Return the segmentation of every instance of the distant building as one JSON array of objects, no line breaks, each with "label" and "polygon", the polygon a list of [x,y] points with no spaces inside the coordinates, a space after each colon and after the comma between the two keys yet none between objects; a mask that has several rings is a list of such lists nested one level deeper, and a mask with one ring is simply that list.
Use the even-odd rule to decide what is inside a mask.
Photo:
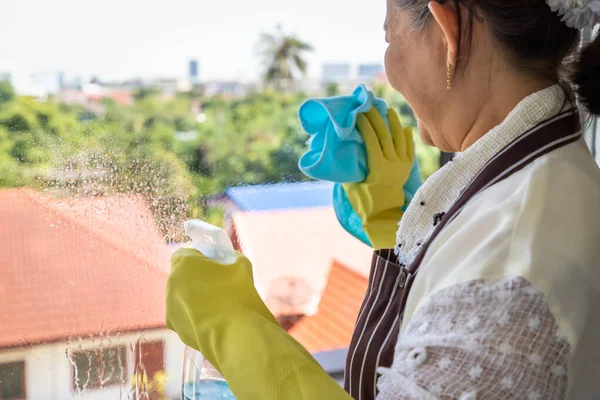
[{"label": "distant building", "polygon": [[359,64],[358,69],[358,79],[362,81],[370,81],[374,79],[384,71],[383,65],[379,64]]},{"label": "distant building", "polygon": [[345,362],[349,344],[351,340],[355,324],[368,284],[368,279],[366,275],[352,270],[346,265],[333,258],[332,260],[326,286],[320,299],[318,309],[314,315],[301,317],[290,327],[286,327],[289,333],[307,349],[330,375],[341,384],[343,384]]},{"label": "distant building", "polygon": [[67,89],[76,90],[80,90],[82,89],[84,84],[83,79],[79,76],[77,75],[69,77],[66,77],[63,83],[64,83],[64,88]]},{"label": "distant building", "polygon": [[42,99],[59,91],[59,81],[57,72],[50,70],[45,70],[33,72],[29,65],[21,61],[8,59],[0,59],[0,80],[5,80],[10,82],[18,95],[31,96]]},{"label": "distant building", "polygon": [[194,59],[193,59],[189,61],[189,78],[191,83],[197,83],[199,79],[199,70],[198,61]]},{"label": "distant building", "polygon": [[333,184],[326,182],[291,183],[235,187],[227,190],[219,201],[226,211],[225,223],[236,248],[241,251],[252,261],[256,287],[270,309],[285,329],[309,351],[332,377],[342,383],[345,360],[357,316],[367,288],[372,249],[355,239],[340,226],[332,206],[332,196]]},{"label": "distant building", "polygon": [[59,90],[61,90],[65,88],[65,75],[63,71],[59,72],[57,78],[58,82],[58,86]]},{"label": "distant building", "polygon": [[[322,294],[331,263],[334,259],[351,269],[367,275],[371,250],[344,231],[337,221],[332,200],[333,184],[328,182],[298,182],[292,183],[243,186],[230,188],[221,196],[212,200],[210,204],[223,206],[226,214],[225,227],[232,236],[235,246],[242,250],[255,263],[256,283],[275,315],[314,314]],[[305,284],[308,291],[307,296],[290,308],[284,307],[280,304],[270,304],[269,300],[272,296],[271,290],[275,281],[288,277],[295,277]],[[304,237],[301,244],[294,240],[294,247],[285,246],[286,237]],[[275,267],[277,263],[284,264],[285,253],[295,261]],[[270,252],[255,251],[263,248],[271,248]]]},{"label": "distant building", "polygon": [[323,65],[322,74],[322,79],[324,83],[335,83],[346,82],[350,80],[351,66],[349,63],[328,63]]},{"label": "distant building", "polygon": [[311,182],[306,182],[271,184],[241,186],[228,188],[222,197],[218,200],[221,205],[225,205],[228,212],[249,211],[296,210],[300,209],[319,207],[331,207],[333,204],[332,196],[333,188],[333,183],[323,181]]},{"label": "distant building", "polygon": [[344,93],[351,92],[358,84],[381,83],[386,83],[384,66],[382,64],[376,63],[350,64],[352,63],[327,63],[323,65],[322,73],[321,90],[325,89],[331,84],[336,84],[339,93]]},{"label": "distant building", "polygon": [[[52,399],[121,399],[132,390],[142,392],[144,388],[134,387],[135,378],[145,373],[149,381],[166,379],[166,396],[179,399],[184,347],[177,335],[166,328],[164,293],[171,251],[162,239],[147,204],[139,197],[87,197],[67,199],[25,189],[0,190],[0,253],[2,257],[2,277],[0,281],[2,328],[0,332],[0,398],[41,400]],[[23,246],[23,237],[34,238],[34,246]],[[151,393],[145,399],[159,399],[158,393]]]},{"label": "distant building", "polygon": [[134,102],[134,96],[130,90],[117,88],[112,88],[90,83],[83,86],[80,90],[64,89],[61,90],[54,96],[57,101],[62,103],[82,106],[88,111],[101,116],[105,111],[105,105],[102,103],[103,99],[111,99],[121,106],[132,106]]},{"label": "distant building", "polygon": [[204,95],[208,97],[215,96],[223,96],[232,98],[243,97],[247,95],[249,91],[249,86],[239,82],[231,81],[220,82],[214,81],[216,82],[210,82],[203,84]]},{"label": "distant building", "polygon": [[185,92],[191,90],[191,83],[188,79],[184,78],[158,78],[146,83],[146,86],[155,88],[161,92],[166,93],[172,93]]},{"label": "distant building", "polygon": [[145,82],[142,79],[138,78],[130,78],[119,83],[119,86],[124,89],[137,90],[138,90],[146,86]]}]

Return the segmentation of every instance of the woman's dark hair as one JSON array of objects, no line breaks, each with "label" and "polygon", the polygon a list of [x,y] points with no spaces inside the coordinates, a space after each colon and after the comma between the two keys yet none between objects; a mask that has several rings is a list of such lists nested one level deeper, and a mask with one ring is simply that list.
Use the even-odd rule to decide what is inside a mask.
[{"label": "woman's dark hair", "polygon": [[[552,11],[544,0],[434,0],[440,3],[452,2],[457,13],[460,34],[458,46],[460,51],[468,51],[471,43],[474,18],[482,18],[487,21],[496,39],[507,51],[513,65],[555,82],[564,83],[568,79],[574,86],[580,101],[593,114],[600,115],[600,34],[594,41],[578,52],[581,36],[579,30],[568,27],[557,13]],[[395,0],[398,7],[410,11],[415,28],[423,28],[431,18],[427,0]],[[459,57],[459,61],[464,61],[465,57]]]}]

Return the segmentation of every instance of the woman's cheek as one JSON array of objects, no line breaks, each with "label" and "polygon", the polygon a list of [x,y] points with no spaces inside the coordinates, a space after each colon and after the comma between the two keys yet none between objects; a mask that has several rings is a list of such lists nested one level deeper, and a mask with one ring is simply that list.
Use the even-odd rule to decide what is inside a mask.
[{"label": "woman's cheek", "polygon": [[420,95],[422,88],[421,80],[418,75],[418,65],[413,58],[407,56],[405,50],[400,43],[396,43],[392,42],[388,47],[385,56],[385,65],[387,78],[392,88],[401,93],[413,110],[422,108]]},{"label": "woman's cheek", "polygon": [[418,116],[416,111],[419,110],[423,111],[425,105],[420,102],[423,100],[423,82],[417,77],[410,79],[411,75],[408,71],[410,68],[411,59],[405,59],[400,48],[392,42],[388,47],[385,56],[385,64],[387,79],[392,87],[403,95],[413,110],[414,115],[417,120],[418,129],[421,140],[428,145],[433,146],[433,142],[428,130]]},{"label": "woman's cheek", "polygon": [[405,78],[403,68],[402,62],[402,58],[399,52],[398,46],[394,46],[393,41],[388,47],[386,51],[384,60],[386,75],[389,82],[392,87],[398,92],[402,93],[403,83]]},{"label": "woman's cheek", "polygon": [[423,143],[429,146],[434,146],[434,144],[429,132],[425,125],[418,118],[417,121],[417,125],[418,133],[420,138]]}]

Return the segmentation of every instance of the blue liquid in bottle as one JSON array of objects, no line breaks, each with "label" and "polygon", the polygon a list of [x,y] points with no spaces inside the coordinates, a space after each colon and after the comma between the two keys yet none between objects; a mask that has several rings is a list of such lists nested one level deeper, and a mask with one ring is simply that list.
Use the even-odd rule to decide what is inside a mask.
[{"label": "blue liquid in bottle", "polygon": [[234,400],[236,399],[225,380],[215,368],[199,352],[189,347],[185,347],[182,392],[182,399],[187,400]]},{"label": "blue liquid in bottle", "polygon": [[189,382],[183,385],[182,390],[182,399],[187,400],[229,400],[236,399],[225,381],[217,379],[202,379],[204,380],[193,382]]},{"label": "blue liquid in bottle", "polygon": [[[186,346],[184,356],[182,392],[182,398],[186,400],[236,400],[226,381],[220,374],[198,351]],[[235,262],[237,257],[234,251],[233,246],[226,232],[219,228],[198,220],[185,221],[184,227],[185,232],[193,241],[193,247],[203,253],[206,257],[226,265]]]}]

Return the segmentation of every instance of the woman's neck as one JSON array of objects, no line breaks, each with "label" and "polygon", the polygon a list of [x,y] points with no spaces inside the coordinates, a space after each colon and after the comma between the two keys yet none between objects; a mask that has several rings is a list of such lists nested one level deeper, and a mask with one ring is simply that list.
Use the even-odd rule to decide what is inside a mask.
[{"label": "woman's neck", "polygon": [[488,101],[483,104],[477,117],[461,143],[460,147],[460,151],[464,151],[495,127],[502,123],[511,112],[523,99],[532,94],[556,84],[546,80],[537,80],[530,77],[517,77],[506,73],[504,77],[498,75],[493,81],[491,87],[491,95]]}]

